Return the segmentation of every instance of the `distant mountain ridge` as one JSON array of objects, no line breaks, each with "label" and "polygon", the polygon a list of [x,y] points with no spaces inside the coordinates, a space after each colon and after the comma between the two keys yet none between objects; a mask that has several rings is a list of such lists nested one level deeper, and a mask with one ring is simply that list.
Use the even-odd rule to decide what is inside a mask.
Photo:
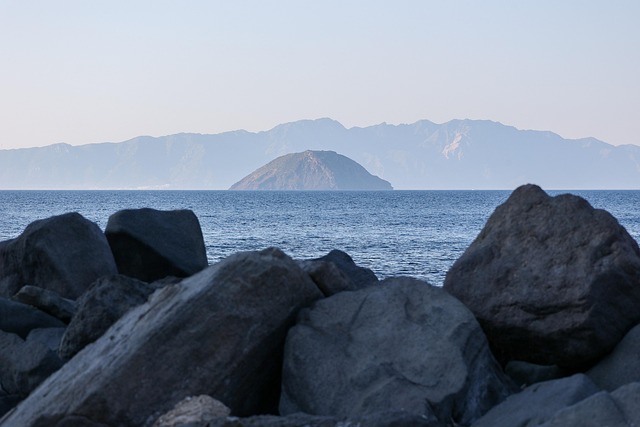
[{"label": "distant mountain ridge", "polygon": [[333,151],[314,151],[308,150],[301,153],[291,153],[277,158],[248,175],[238,182],[231,186],[230,190],[393,190],[390,183],[376,176],[370,174],[366,169],[356,162]]},{"label": "distant mountain ridge", "polygon": [[512,189],[523,183],[536,183],[546,189],[640,189],[640,147],[634,145],[614,146],[592,138],[569,140],[551,132],[521,130],[492,121],[454,120],[441,125],[425,120],[410,124],[395,125],[381,124],[362,128],[356,127],[348,129],[330,118],[286,123],[267,131],[257,132],[238,131],[209,135],[184,133],[156,138],[145,136],[118,143],[104,143],[75,146],[59,144],[38,148],[0,150],[0,189],[226,189],[245,176],[278,156],[308,150],[337,151],[364,166],[369,172],[392,183],[395,189]]}]

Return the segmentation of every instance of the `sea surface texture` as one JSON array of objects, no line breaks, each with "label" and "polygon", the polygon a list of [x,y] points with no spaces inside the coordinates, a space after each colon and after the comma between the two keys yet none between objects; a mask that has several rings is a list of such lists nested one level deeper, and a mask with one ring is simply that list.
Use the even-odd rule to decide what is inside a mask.
[{"label": "sea surface texture", "polygon": [[[28,224],[38,219],[74,211],[97,223],[103,230],[110,215],[121,209],[148,207],[161,210],[190,209],[198,216],[202,229],[210,264],[238,251],[257,250],[272,246],[279,247],[295,259],[318,258],[335,248],[349,253],[357,264],[371,268],[381,278],[399,275],[407,275],[426,280],[435,285],[442,285],[446,272],[478,234],[495,208],[507,199],[511,191],[462,191],[276,192],[194,191],[0,191],[0,241],[18,236]],[[570,192],[584,197],[595,207],[605,209],[612,213],[637,241],[640,237],[640,191],[549,191],[553,195]]]}]

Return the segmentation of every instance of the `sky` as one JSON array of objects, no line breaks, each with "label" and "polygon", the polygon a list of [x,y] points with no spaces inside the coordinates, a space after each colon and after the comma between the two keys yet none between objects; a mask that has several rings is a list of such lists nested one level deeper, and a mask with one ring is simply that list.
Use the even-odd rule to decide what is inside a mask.
[{"label": "sky", "polygon": [[182,132],[217,133],[239,129],[259,131],[297,120],[330,117],[348,127],[408,123],[426,119],[440,124],[453,119],[490,119],[522,129],[551,130],[566,138],[594,137],[614,145],[640,143],[640,0],[502,0],[381,1],[339,0],[172,1],[0,0],[0,149],[40,146],[63,142],[75,145],[102,142],[119,142],[141,135],[160,136]]}]

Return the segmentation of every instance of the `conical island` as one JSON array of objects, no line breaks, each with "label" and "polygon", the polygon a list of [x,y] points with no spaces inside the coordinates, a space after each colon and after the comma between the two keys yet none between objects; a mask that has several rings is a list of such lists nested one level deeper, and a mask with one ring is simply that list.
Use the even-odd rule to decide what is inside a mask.
[{"label": "conical island", "polygon": [[301,153],[288,154],[277,158],[253,172],[232,186],[229,190],[393,190],[389,182],[371,174],[361,165],[347,157],[332,151],[314,151],[308,150]]}]

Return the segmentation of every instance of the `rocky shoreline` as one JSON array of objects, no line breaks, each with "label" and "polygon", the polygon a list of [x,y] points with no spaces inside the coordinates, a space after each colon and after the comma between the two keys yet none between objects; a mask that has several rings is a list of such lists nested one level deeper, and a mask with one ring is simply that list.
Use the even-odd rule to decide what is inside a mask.
[{"label": "rocky shoreline", "polygon": [[348,254],[337,250],[314,260],[294,260],[276,248],[235,254],[208,267],[200,224],[192,211],[123,210],[112,215],[104,231],[75,212],[34,222],[17,238],[0,243],[0,426],[298,427],[511,426],[640,426],[640,248],[615,218],[574,195],[549,196],[535,184],[517,188],[505,203],[498,206],[477,238],[451,268],[442,288],[406,276],[379,280],[371,270],[357,266]]}]

